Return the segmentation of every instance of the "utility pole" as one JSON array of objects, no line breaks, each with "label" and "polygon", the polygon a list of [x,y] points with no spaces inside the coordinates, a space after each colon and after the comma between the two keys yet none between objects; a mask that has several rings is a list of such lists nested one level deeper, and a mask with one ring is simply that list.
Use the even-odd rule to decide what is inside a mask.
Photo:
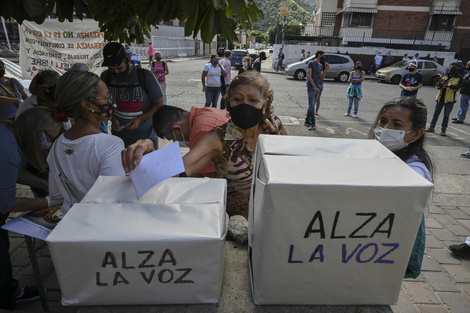
[{"label": "utility pole", "polygon": [[284,51],[284,46],[285,30],[286,20],[288,13],[289,1],[285,1],[281,2],[281,13],[280,15],[284,17],[283,21],[282,32],[282,48]]}]

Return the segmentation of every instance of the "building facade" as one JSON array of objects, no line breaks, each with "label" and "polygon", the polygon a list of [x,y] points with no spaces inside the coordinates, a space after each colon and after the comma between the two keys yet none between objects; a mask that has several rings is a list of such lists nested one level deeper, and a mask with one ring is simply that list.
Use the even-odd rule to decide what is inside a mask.
[{"label": "building facade", "polygon": [[470,15],[470,1],[466,0],[318,0],[314,15],[314,36],[325,38],[331,38],[343,46],[358,47],[370,46],[375,47],[384,47],[394,49],[405,49],[437,51],[451,51],[462,54],[470,53],[470,19],[466,18]]}]

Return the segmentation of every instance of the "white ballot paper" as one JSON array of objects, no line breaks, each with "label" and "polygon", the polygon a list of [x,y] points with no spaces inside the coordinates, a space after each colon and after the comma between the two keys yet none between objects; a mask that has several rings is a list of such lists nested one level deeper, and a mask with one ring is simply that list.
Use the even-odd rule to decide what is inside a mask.
[{"label": "white ballot paper", "polygon": [[129,174],[136,191],[137,198],[141,198],[146,192],[154,186],[167,179],[185,171],[179,144],[176,142],[165,147],[148,154],[144,155],[139,165],[132,171]]}]

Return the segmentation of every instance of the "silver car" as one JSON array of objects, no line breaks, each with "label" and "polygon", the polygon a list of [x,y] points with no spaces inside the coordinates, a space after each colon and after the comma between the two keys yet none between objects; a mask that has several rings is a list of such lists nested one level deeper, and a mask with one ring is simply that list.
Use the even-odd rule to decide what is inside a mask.
[{"label": "silver car", "polygon": [[418,68],[418,72],[420,72],[424,75],[423,83],[427,83],[433,85],[435,85],[441,76],[443,76],[446,68],[434,61],[428,60],[409,60],[407,61],[401,61],[387,67],[379,69],[375,74],[376,78],[377,78],[381,81],[391,82],[393,84],[399,84],[403,75],[408,72],[407,66],[410,62],[417,61]]},{"label": "silver car", "polygon": [[[347,82],[349,78],[350,70],[351,72],[354,66],[354,61],[348,55],[334,54],[325,54],[325,62],[329,63],[329,70],[328,70],[325,78],[332,78],[337,80],[341,82]],[[284,70],[285,74],[293,77],[298,80],[302,80],[306,79],[307,73],[307,66],[309,62],[314,60],[315,58],[313,55],[305,60],[288,65]]]}]

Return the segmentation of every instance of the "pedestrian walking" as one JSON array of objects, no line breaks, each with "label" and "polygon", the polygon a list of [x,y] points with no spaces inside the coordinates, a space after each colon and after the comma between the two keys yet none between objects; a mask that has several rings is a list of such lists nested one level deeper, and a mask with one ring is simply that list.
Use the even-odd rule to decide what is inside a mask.
[{"label": "pedestrian walking", "polygon": [[362,83],[365,78],[365,73],[362,69],[362,62],[358,61],[354,70],[350,73],[348,81],[350,84],[347,90],[346,95],[346,100],[348,100],[348,105],[347,112],[343,115],[350,116],[353,103],[354,103],[354,109],[353,118],[357,118],[359,103],[363,96]]},{"label": "pedestrian walking", "polygon": [[303,61],[305,58],[305,51],[306,50],[302,49],[300,55],[300,61]]},{"label": "pedestrian walking", "polygon": [[466,117],[466,115],[468,111],[470,100],[470,61],[468,61],[464,70],[463,82],[462,87],[460,91],[460,105],[458,114],[456,118],[452,118],[452,123],[461,124],[463,124]]},{"label": "pedestrian walking", "polygon": [[402,59],[403,61],[407,61],[411,59],[410,58],[407,53],[405,53]]},{"label": "pedestrian walking", "polygon": [[225,50],[224,53],[224,57],[220,62],[221,65],[224,69],[227,74],[226,76],[221,75],[220,77],[221,81],[221,96],[220,109],[225,110],[225,100],[224,96],[231,81],[231,63],[230,59],[232,54],[230,50]]},{"label": "pedestrian walking", "polygon": [[149,45],[147,55],[148,53],[149,59],[149,64],[151,65],[153,59],[154,53],[154,49],[153,45],[151,41],[149,41]]},{"label": "pedestrian walking", "polygon": [[305,121],[304,126],[308,126],[308,130],[315,130],[316,128],[315,113],[317,96],[320,92],[318,87],[320,83],[321,77],[323,73],[322,67],[320,63],[321,59],[324,55],[324,51],[318,50],[315,55],[315,59],[309,62],[307,68],[307,84],[308,106],[307,115]]},{"label": "pedestrian walking", "polygon": [[283,65],[283,61],[285,57],[282,47],[281,49],[280,47],[277,59],[277,63],[276,72],[280,71],[279,70],[280,67],[282,71],[284,69]]},{"label": "pedestrian walking", "polygon": [[424,77],[423,74],[417,71],[417,61],[413,61],[408,64],[408,69],[409,73],[404,74],[400,81],[399,86],[402,90],[401,92],[401,96],[412,96],[416,97],[418,91],[423,85],[423,81]]},{"label": "pedestrian walking", "polygon": [[376,56],[374,58],[374,66],[375,64],[373,74],[380,69],[383,59],[383,57],[381,53],[382,52],[378,52]]},{"label": "pedestrian walking", "polygon": [[162,60],[162,54],[160,51],[156,51],[154,55],[155,57],[155,62],[152,62],[151,69],[151,70],[158,82],[161,88],[163,96],[163,105],[167,105],[167,91],[166,93],[167,88],[166,75],[168,75],[169,74],[168,63]]},{"label": "pedestrian walking", "polygon": [[446,131],[450,114],[456,101],[456,92],[461,89],[462,84],[462,80],[458,74],[458,69],[456,63],[452,63],[450,66],[449,73],[440,79],[436,87],[439,91],[436,98],[436,104],[432,120],[429,127],[425,132],[434,132],[437,121],[442,110],[444,107],[444,115],[441,126],[440,136],[446,136]]},{"label": "pedestrian walking", "polygon": [[457,245],[450,245],[449,248],[455,255],[463,257],[470,256],[470,237],[469,235],[466,239],[465,243],[464,243]]},{"label": "pedestrian walking", "polygon": [[468,158],[470,159],[470,147],[469,145],[469,150],[467,152],[463,153],[460,154],[461,157]]},{"label": "pedestrian walking", "polygon": [[220,64],[218,55],[214,53],[211,55],[210,62],[205,65],[202,73],[201,80],[203,87],[203,91],[205,94],[205,107],[209,107],[211,106],[215,108],[217,107],[218,99],[220,94],[221,84],[221,75],[225,76],[228,74]]}]

